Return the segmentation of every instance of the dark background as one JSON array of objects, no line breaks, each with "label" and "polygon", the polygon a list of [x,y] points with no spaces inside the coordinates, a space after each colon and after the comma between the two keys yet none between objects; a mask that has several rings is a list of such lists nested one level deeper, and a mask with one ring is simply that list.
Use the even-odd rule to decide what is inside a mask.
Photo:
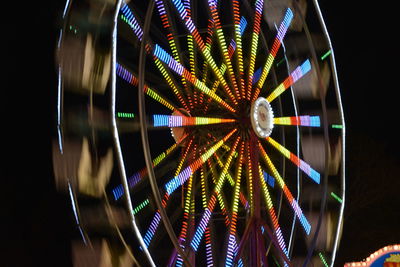
[{"label": "dark background", "polygon": [[[31,3],[13,2],[2,6],[1,49],[2,75],[1,84],[1,130],[2,134],[0,151],[2,155],[1,174],[1,219],[0,266],[70,266],[69,249],[69,238],[72,223],[68,214],[69,202],[56,193],[52,174],[51,151],[51,136],[54,125],[57,78],[54,66],[54,52],[58,32],[57,27],[64,3],[63,1],[36,1]],[[398,88],[398,52],[396,36],[399,32],[397,18],[399,14],[395,7],[390,6],[391,2],[339,1],[322,0],[320,3],[332,41],[335,53],[346,121],[346,161],[347,187],[344,230],[335,266],[343,266],[345,261],[361,260],[383,246],[400,242],[400,143],[398,135]]]}]

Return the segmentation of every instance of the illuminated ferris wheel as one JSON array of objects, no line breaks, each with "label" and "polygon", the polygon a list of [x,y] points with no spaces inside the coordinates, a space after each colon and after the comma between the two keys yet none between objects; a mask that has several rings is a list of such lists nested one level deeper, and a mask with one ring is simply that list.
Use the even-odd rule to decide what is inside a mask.
[{"label": "illuminated ferris wheel", "polygon": [[[68,1],[63,12],[63,24],[58,45],[59,73],[57,131],[54,153],[55,162],[65,167],[55,167],[58,185],[63,184],[69,194],[80,235],[86,244],[98,236],[119,240],[134,265],[147,266],[332,266],[340,239],[344,201],[344,122],[333,52],[317,1],[264,0],[246,1],[199,0],[107,1]],[[104,212],[93,213],[89,206],[104,207]],[[96,228],[92,218],[95,213],[102,226]],[[74,149],[79,155],[75,161],[69,157]]]}]

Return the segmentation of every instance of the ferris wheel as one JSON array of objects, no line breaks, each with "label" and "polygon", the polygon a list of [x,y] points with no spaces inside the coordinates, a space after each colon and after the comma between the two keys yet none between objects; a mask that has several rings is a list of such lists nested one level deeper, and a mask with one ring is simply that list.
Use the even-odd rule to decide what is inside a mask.
[{"label": "ferris wheel", "polygon": [[345,127],[332,47],[317,1],[263,0],[247,1],[195,0],[114,1],[72,0],[67,2],[62,14],[63,23],[57,48],[59,73],[57,131],[54,146],[54,157],[57,185],[68,192],[80,237],[87,246],[99,237],[121,244],[133,265],[156,266],[333,266],[341,235],[345,185],[344,165]]}]

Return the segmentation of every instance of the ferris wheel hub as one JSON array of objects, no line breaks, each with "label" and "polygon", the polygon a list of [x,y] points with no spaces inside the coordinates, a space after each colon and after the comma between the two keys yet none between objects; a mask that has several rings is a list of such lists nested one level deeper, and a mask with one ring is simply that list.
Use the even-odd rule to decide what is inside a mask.
[{"label": "ferris wheel hub", "polygon": [[273,111],[271,106],[269,102],[263,97],[259,97],[257,100],[252,103],[250,114],[251,122],[253,129],[257,136],[261,138],[265,138],[269,136],[272,132],[274,126],[273,121],[274,116],[273,115]]}]

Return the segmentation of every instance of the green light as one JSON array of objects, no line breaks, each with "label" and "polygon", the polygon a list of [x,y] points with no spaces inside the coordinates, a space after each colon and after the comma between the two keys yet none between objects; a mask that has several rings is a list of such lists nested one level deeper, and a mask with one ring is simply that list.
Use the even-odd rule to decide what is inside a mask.
[{"label": "green light", "polygon": [[337,129],[343,129],[343,125],[336,124],[332,124],[331,127]]},{"label": "green light", "polygon": [[321,60],[323,60],[327,57],[332,53],[332,50],[327,51],[322,57],[321,55]]},{"label": "green light", "polygon": [[149,200],[147,199],[145,200],[136,207],[132,210],[134,211],[132,211],[134,215],[135,215],[146,206],[149,204]]},{"label": "green light", "polygon": [[320,258],[325,267],[328,267],[328,265],[326,261],[321,252],[320,251],[319,256]]},{"label": "green light", "polygon": [[331,192],[331,196],[335,199],[340,203],[344,202],[342,200],[342,199],[333,192]]},{"label": "green light", "polygon": [[118,118],[134,118],[135,116],[135,114],[134,113],[118,112],[117,115]]}]

